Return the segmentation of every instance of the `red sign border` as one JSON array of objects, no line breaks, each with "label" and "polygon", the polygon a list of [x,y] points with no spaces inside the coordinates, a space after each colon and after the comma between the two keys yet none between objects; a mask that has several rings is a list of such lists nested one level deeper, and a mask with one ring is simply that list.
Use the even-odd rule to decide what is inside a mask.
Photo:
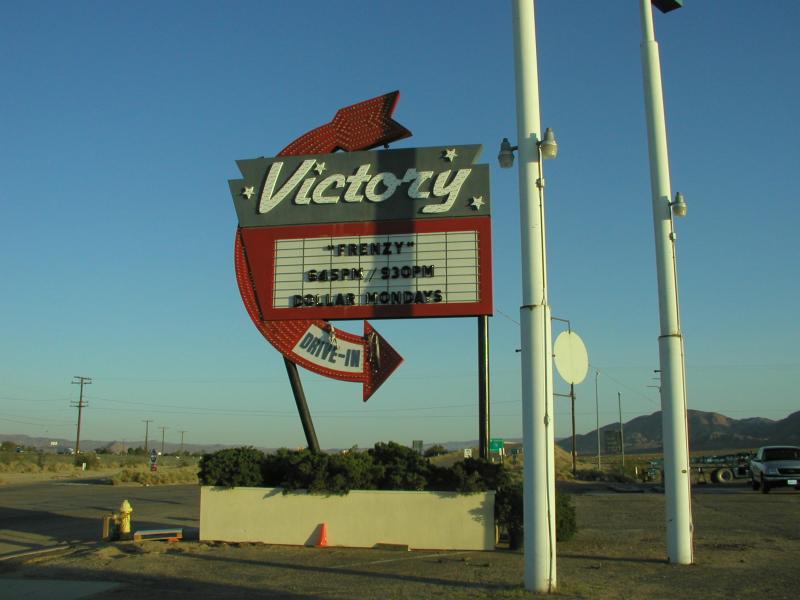
[{"label": "red sign border", "polygon": [[[262,321],[277,321],[301,319],[352,320],[433,317],[455,317],[489,315],[493,313],[492,284],[491,216],[477,216],[439,219],[355,222],[271,227],[253,227],[239,229],[246,247],[251,277]],[[310,238],[330,236],[367,235],[446,232],[453,231],[477,231],[479,236],[478,269],[480,298],[479,302],[388,305],[376,305],[305,307],[276,309],[259,300],[273,298],[275,261],[274,246],[276,240],[290,238]]]}]

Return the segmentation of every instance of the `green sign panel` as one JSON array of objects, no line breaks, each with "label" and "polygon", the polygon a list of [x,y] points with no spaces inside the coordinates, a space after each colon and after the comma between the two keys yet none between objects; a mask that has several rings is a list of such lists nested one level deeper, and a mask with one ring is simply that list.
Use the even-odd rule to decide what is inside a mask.
[{"label": "green sign panel", "polygon": [[489,448],[490,452],[497,452],[501,451],[504,447],[504,439],[500,438],[490,438]]},{"label": "green sign panel", "polygon": [[605,431],[604,436],[605,454],[619,454],[621,451],[621,432],[618,430],[612,430],[610,431]]}]

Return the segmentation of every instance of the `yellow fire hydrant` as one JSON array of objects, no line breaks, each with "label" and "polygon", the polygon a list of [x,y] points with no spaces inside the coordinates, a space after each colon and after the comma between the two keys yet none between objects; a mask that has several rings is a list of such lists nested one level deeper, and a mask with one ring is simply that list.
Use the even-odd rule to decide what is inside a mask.
[{"label": "yellow fire hydrant", "polygon": [[132,507],[126,498],[121,504],[119,508],[119,515],[118,530],[121,536],[128,536],[131,532],[131,515],[133,511]]},{"label": "yellow fire hydrant", "polygon": [[119,513],[110,513],[103,517],[103,540],[113,541],[123,539],[130,539],[131,531],[131,515],[133,510],[128,500],[123,500],[119,508]]}]

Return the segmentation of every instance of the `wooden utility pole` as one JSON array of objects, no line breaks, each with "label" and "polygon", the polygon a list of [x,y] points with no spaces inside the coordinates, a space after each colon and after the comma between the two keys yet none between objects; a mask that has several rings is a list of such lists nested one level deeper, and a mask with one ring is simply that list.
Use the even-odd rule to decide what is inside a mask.
[{"label": "wooden utility pole", "polygon": [[622,412],[621,403],[621,394],[622,393],[618,392],[618,400],[620,423],[620,440],[621,462],[621,469],[624,474],[625,462],[624,439],[623,426]]},{"label": "wooden utility pole", "polygon": [[93,383],[90,377],[74,376],[71,383],[80,385],[80,390],[79,401],[71,403],[71,407],[78,408],[78,415],[75,453],[80,455],[80,438],[82,415],[82,409],[89,405],[83,399],[83,390],[84,386]]},{"label": "wooden utility pole", "polygon": [[162,434],[161,449],[161,453],[162,457],[164,455],[165,437],[165,432],[168,427],[162,426],[160,427]]},{"label": "wooden utility pole", "polygon": [[144,450],[146,455],[148,454],[149,446],[148,448],[149,436],[149,423],[154,422],[151,420],[143,420],[144,423],[145,421],[146,426],[145,441],[145,445]]}]

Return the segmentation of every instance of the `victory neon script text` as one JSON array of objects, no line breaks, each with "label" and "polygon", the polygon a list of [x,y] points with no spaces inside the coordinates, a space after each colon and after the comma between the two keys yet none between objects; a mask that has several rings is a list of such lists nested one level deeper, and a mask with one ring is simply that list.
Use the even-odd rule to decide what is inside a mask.
[{"label": "victory neon script text", "polygon": [[[334,204],[339,202],[356,203],[367,201],[375,203],[383,202],[391,198],[402,184],[408,184],[406,195],[412,199],[443,198],[443,202],[422,207],[422,213],[443,213],[449,211],[457,199],[463,185],[472,171],[471,167],[455,170],[447,169],[438,173],[426,170],[420,171],[409,167],[401,178],[388,171],[371,174],[369,164],[360,165],[351,176],[337,173],[322,177],[325,165],[314,159],[305,159],[285,183],[276,190],[277,183],[284,162],[276,162],[271,165],[259,198],[258,212],[262,214],[269,212],[285,199],[293,195],[293,202],[298,205],[319,204]],[[307,177],[314,170],[320,175]]]}]

